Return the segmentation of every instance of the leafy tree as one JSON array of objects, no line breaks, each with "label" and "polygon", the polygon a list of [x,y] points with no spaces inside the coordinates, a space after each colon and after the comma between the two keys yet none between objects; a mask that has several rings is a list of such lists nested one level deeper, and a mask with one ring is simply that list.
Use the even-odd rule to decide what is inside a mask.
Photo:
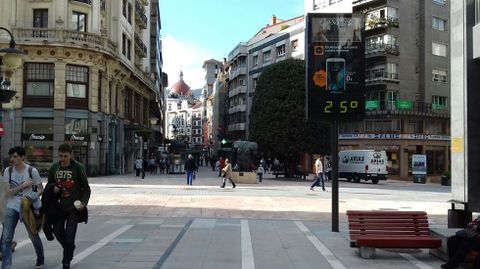
[{"label": "leafy tree", "polygon": [[293,167],[301,153],[306,152],[326,154],[330,152],[329,129],[327,125],[316,122],[310,122],[306,120],[305,95],[305,64],[304,60],[288,59],[272,65],[263,71],[258,80],[252,104],[250,116],[250,135],[249,140],[254,141],[258,143],[262,151],[282,159],[289,163],[287,167]]}]

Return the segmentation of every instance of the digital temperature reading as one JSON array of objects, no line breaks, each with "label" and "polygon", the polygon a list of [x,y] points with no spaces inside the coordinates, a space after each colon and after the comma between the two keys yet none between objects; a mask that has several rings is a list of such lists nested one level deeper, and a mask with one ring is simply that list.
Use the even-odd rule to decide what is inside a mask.
[{"label": "digital temperature reading", "polygon": [[364,80],[364,44],[363,33],[364,23],[361,15],[343,14],[316,14],[309,13],[307,17],[307,24],[306,37],[308,50],[306,54],[307,66],[307,94],[308,118],[315,120],[361,120],[365,113]]}]

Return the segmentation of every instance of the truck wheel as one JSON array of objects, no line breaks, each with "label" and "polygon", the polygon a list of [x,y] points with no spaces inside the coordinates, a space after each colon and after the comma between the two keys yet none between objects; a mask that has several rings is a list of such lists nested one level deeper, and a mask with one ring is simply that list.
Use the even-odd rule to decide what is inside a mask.
[{"label": "truck wheel", "polygon": [[374,184],[378,184],[379,180],[380,179],[374,178],[376,179],[372,179],[372,183]]},{"label": "truck wheel", "polygon": [[347,179],[348,182],[351,182],[352,180],[351,176],[350,178],[349,176]]},{"label": "truck wheel", "polygon": [[354,181],[355,183],[359,183],[361,179],[358,175],[355,175],[354,177]]}]

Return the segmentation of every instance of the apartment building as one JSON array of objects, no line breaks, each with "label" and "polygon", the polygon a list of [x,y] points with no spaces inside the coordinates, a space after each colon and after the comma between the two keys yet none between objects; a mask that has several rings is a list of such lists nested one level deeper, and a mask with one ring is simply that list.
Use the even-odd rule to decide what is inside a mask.
[{"label": "apartment building", "polygon": [[205,84],[202,90],[202,94],[204,107],[203,117],[203,141],[204,147],[207,152],[211,152],[214,146],[214,143],[218,142],[217,136],[218,132],[219,124],[219,108],[216,104],[216,97],[218,92],[218,88],[220,81],[224,68],[223,63],[219,61],[214,59],[209,60],[205,61],[202,67],[205,73]]},{"label": "apartment building", "polygon": [[[2,140],[2,156],[6,156],[8,149],[11,145],[23,145],[27,151],[26,159],[37,167],[44,174],[52,163],[57,160],[56,148],[64,142],[72,144],[75,158],[85,164],[89,176],[133,172],[133,162],[136,156],[145,155],[150,147],[146,138],[164,131],[157,126],[161,119],[162,74],[159,3],[154,0],[95,0],[28,0],[22,1],[0,1],[0,26],[10,29],[19,48],[27,54],[23,64],[11,78],[11,87],[17,91],[16,97],[3,106],[1,115],[6,135]],[[2,32],[0,36],[0,47],[8,47],[9,36]]]},{"label": "apartment building", "polygon": [[227,135],[231,140],[235,140],[239,139],[244,140],[248,140],[249,117],[251,105],[255,91],[257,80],[263,70],[270,65],[288,58],[292,58],[304,59],[304,15],[287,20],[279,20],[273,15],[270,24],[264,27],[247,42],[241,42],[229,53],[227,61],[229,65],[227,107],[228,107],[227,128]]},{"label": "apartment building", "polygon": [[406,180],[411,170],[411,154],[426,154],[428,174],[440,174],[449,169],[450,124],[450,78],[449,63],[450,3],[446,0],[429,0],[407,1],[385,0],[353,1],[353,11],[365,14],[365,56],[366,118],[361,122],[341,124],[339,140],[340,149],[374,149],[387,151],[389,173]]}]

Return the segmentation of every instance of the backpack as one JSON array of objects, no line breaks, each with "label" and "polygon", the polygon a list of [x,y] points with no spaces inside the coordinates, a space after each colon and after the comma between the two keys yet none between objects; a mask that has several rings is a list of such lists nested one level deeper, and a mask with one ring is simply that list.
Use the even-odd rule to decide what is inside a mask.
[{"label": "backpack", "polygon": [[[40,212],[39,214],[35,214],[33,206],[31,202],[27,197],[23,197],[21,201],[21,212],[23,221],[29,233],[34,234],[34,235],[38,234],[42,227],[44,220],[44,214]],[[11,178],[13,170],[13,166],[9,166],[9,183],[10,185],[12,180]],[[33,167],[29,165],[28,169],[29,177],[32,178]],[[37,186],[33,183],[32,188],[32,192],[37,192]]]}]

